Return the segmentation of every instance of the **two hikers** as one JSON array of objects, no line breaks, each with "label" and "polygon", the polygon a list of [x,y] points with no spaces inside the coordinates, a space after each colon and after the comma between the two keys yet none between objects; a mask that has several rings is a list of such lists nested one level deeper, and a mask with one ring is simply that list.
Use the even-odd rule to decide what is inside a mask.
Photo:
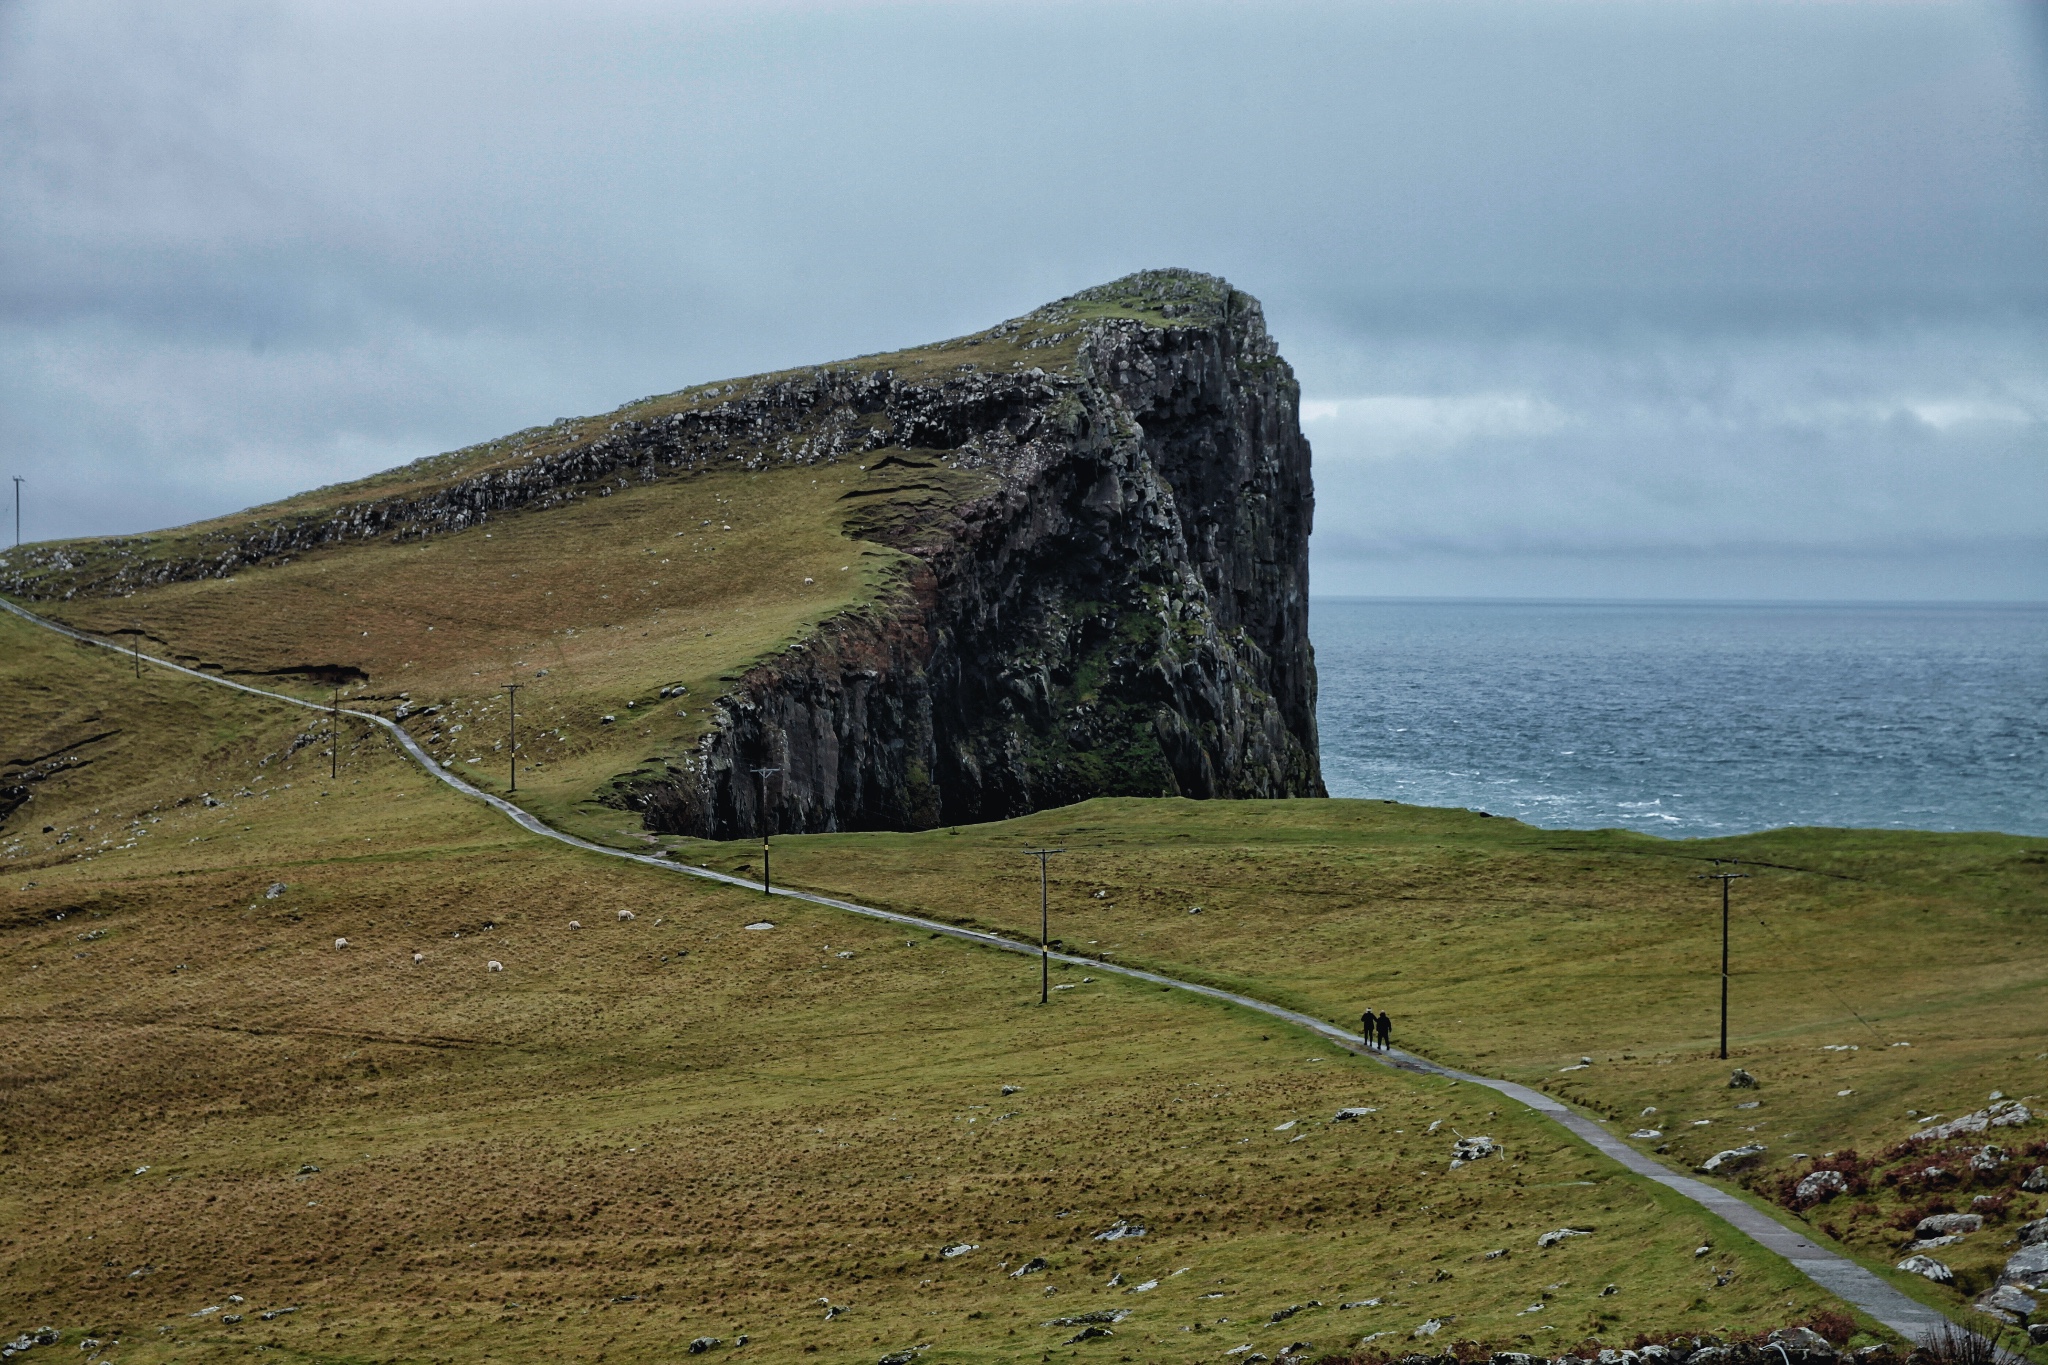
[{"label": "two hikers", "polygon": [[1366,1046],[1384,1049],[1390,1047],[1391,1031],[1391,1020],[1384,1011],[1376,1015],[1369,1009],[1361,1015],[1361,1037]]}]

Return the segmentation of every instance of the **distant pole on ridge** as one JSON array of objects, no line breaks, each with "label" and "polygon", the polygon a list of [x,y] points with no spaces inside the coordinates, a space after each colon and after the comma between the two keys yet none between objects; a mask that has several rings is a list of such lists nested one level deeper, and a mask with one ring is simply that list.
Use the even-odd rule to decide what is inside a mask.
[{"label": "distant pole on ridge", "polygon": [[135,640],[133,650],[135,677],[139,682],[140,672],[139,660],[140,662],[139,645],[142,634],[142,627],[137,621],[135,631]]},{"label": "distant pole on ridge", "polygon": [[510,683],[502,686],[508,692],[509,723],[508,761],[510,765],[509,791],[516,794],[516,747],[517,743],[516,720],[516,693],[524,684]]},{"label": "distant pole on ridge", "polygon": [[1048,857],[1067,851],[1062,847],[1024,850],[1026,855],[1038,857],[1041,870],[1041,1005],[1048,1003],[1049,997],[1049,918]]},{"label": "distant pole on ridge", "polygon": [[13,476],[14,490],[15,533],[14,540],[15,545],[18,549],[21,542],[21,487],[24,481],[24,476]]},{"label": "distant pole on ridge", "polygon": [[333,695],[331,711],[330,738],[331,780],[338,780],[339,723],[338,684],[333,687]]},{"label": "distant pole on ridge", "polygon": [[759,784],[763,848],[763,895],[771,894],[770,869],[770,854],[771,814],[766,795],[766,777],[781,771],[775,767],[755,767],[748,770],[756,775]]},{"label": "distant pole on ridge", "polygon": [[[1733,880],[1744,879],[1751,875],[1732,871],[1698,874],[1697,879],[1720,881],[1721,887],[1722,931],[1719,1059],[1726,1060],[1728,1055],[1729,947],[1729,888]],[[1735,860],[1713,859],[1714,865],[1740,866]]]}]

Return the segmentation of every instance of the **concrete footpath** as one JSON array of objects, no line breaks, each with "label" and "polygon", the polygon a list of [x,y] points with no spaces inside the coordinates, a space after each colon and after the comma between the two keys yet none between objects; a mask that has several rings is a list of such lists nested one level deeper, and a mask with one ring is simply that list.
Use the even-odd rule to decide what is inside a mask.
[{"label": "concrete footpath", "polygon": [[[1393,1068],[1487,1087],[1536,1111],[1634,1173],[1680,1193],[1779,1256],[1828,1291],[1916,1343],[1929,1339],[1949,1322],[1944,1316],[1901,1293],[1863,1266],[1815,1244],[1798,1231],[1712,1184],[1670,1170],[1557,1100],[1523,1085],[1451,1069],[1399,1049],[1367,1050],[1361,1036],[1314,1017],[1251,997],[1145,970],[1065,953],[1050,953],[1052,960],[1163,986],[1238,1006],[1297,1026],[1357,1054]],[[555,829],[509,801],[469,785],[435,760],[399,724],[373,713],[342,708],[340,714],[382,728],[429,773],[463,795],[483,802],[528,831],[584,851],[758,892],[759,884],[733,875],[597,844]],[[897,924],[1004,951],[1037,957],[1039,947],[992,934],[805,891],[777,888],[769,894]],[[145,654],[138,657],[155,667],[322,714],[333,714],[330,707],[226,679]],[[134,649],[52,622],[0,597],[0,608],[36,625],[85,644],[136,658]]]}]

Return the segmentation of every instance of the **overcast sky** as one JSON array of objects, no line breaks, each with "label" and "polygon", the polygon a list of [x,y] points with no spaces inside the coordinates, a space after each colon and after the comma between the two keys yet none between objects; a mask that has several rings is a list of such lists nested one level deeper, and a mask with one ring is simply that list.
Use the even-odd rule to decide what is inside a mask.
[{"label": "overcast sky", "polygon": [[148,529],[218,513],[530,425],[710,379],[891,348],[965,332],[1138,267],[1184,264],[1256,293],[1302,382],[1319,492],[1313,589],[1327,595],[2048,598],[2048,5],[1587,0],[1343,4],[747,3],[50,4],[0,0],[0,475],[25,475],[28,539]]}]

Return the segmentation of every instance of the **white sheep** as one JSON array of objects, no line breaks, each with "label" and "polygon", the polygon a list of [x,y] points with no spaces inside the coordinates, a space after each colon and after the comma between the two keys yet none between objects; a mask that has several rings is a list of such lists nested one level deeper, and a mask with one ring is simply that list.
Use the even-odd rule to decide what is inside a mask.
[{"label": "white sheep", "polygon": [[496,960],[490,960],[487,964],[487,970],[491,972],[502,972],[504,969],[502,963]]},{"label": "white sheep", "polygon": [[617,917],[619,921],[631,921],[635,919],[635,915],[633,911],[623,909],[617,912]]},{"label": "white sheep", "polygon": [[414,965],[419,965],[423,963],[424,959],[424,952],[415,951],[412,955],[412,961]]},{"label": "white sheep", "polygon": [[569,922],[568,928],[572,930],[578,930],[582,927],[578,921],[573,920]]},{"label": "white sheep", "polygon": [[346,937],[337,937],[334,941],[334,947],[337,949],[344,949],[350,946],[349,941]]}]

